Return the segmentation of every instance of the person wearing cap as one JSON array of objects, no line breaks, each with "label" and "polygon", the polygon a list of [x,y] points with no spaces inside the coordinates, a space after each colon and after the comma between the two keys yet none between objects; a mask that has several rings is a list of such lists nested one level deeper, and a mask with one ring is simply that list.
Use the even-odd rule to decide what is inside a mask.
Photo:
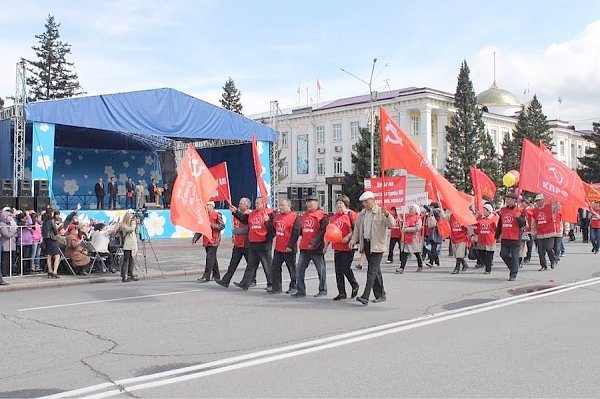
[{"label": "person wearing cap", "polygon": [[265,201],[262,197],[258,197],[255,201],[255,209],[247,214],[242,213],[239,209],[234,206],[229,206],[233,216],[249,227],[248,238],[249,242],[248,247],[248,263],[241,282],[234,282],[234,285],[244,290],[248,289],[254,280],[259,264],[262,264],[267,280],[267,292],[272,290],[271,270],[272,260],[271,249],[272,245],[273,235],[267,228],[267,222],[273,219],[273,212],[266,207]]},{"label": "person wearing cap", "polygon": [[[345,280],[346,278],[352,287],[351,298],[358,296],[359,285],[351,268],[351,266],[354,256],[354,252],[348,244],[352,236],[354,224],[356,220],[357,215],[349,210],[350,200],[347,196],[343,195],[336,200],[337,213],[329,218],[329,224],[335,225],[341,231],[342,241],[335,243],[331,243],[334,253],[334,258],[337,288],[338,288],[338,294],[333,300],[335,301],[347,299]],[[329,247],[329,242],[325,241],[325,249]]]},{"label": "person wearing cap", "polygon": [[508,192],[505,196],[505,206],[500,209],[500,215],[496,229],[496,238],[500,238],[501,246],[500,256],[510,270],[509,277],[509,281],[514,281],[517,276],[520,264],[519,264],[521,240],[522,231],[526,224],[525,218],[521,209],[516,206],[518,197],[514,192]]},{"label": "person wearing cap", "polygon": [[310,196],[305,199],[306,211],[302,214],[300,222],[301,233],[300,245],[299,243],[300,252],[297,270],[296,283],[297,292],[291,295],[295,298],[306,296],[305,273],[311,260],[316,267],[319,279],[319,291],[314,297],[327,296],[326,271],[326,267],[324,255],[324,237],[328,223],[328,219],[327,215],[319,206],[318,198],[314,196]]},{"label": "person wearing cap", "polygon": [[286,294],[294,294],[296,291],[296,264],[297,242],[300,235],[300,218],[291,208],[291,202],[287,199],[281,199],[279,201],[277,214],[274,219],[267,222],[267,227],[275,237],[275,245],[272,263],[272,290],[269,294],[277,294],[282,292],[282,264],[286,263],[290,278],[290,283]]},{"label": "person wearing cap", "polygon": [[492,205],[487,202],[483,207],[483,214],[479,216],[473,233],[476,238],[478,256],[484,267],[485,267],[484,274],[490,274],[493,262],[493,259],[496,246],[496,237],[497,223],[498,219],[494,213],[494,209]]},{"label": "person wearing cap", "polygon": [[400,274],[404,273],[409,254],[413,254],[417,260],[417,272],[422,272],[423,261],[421,255],[423,247],[422,232],[423,223],[422,220],[420,207],[415,204],[411,204],[408,209],[408,213],[405,218],[401,231],[402,231],[401,250],[401,266],[395,270]]},{"label": "person wearing cap", "polygon": [[121,267],[121,277],[123,282],[137,281],[138,279],[133,273],[134,262],[133,253],[138,248],[137,241],[138,227],[137,222],[134,217],[134,210],[128,209],[120,225],[119,230],[123,238],[123,261]]},{"label": "person wearing cap", "polygon": [[540,266],[539,272],[547,270],[546,253],[552,269],[557,265],[558,254],[554,250],[554,243],[556,236],[556,226],[555,221],[560,208],[560,204],[556,202],[552,203],[546,203],[545,198],[543,194],[538,194],[535,198],[535,207],[532,212],[532,215],[530,220],[532,237],[535,239],[538,251]]},{"label": "person wearing cap", "polygon": [[363,294],[357,297],[357,301],[365,305],[367,304],[372,290],[375,297],[374,303],[384,302],[386,298],[381,271],[381,263],[384,253],[388,253],[390,232],[395,223],[393,217],[387,209],[378,206],[375,202],[374,192],[366,191],[358,198],[362,203],[364,208],[359,214],[354,226],[352,237],[349,244],[351,247],[358,243],[360,253],[365,253],[368,262],[367,277]]},{"label": "person wearing cap", "polygon": [[210,201],[206,204],[211,230],[211,236],[209,237],[196,232],[191,242],[194,244],[203,236],[203,246],[205,247],[206,255],[206,264],[203,276],[197,282],[204,283],[211,281],[211,271],[212,273],[212,278],[216,280],[220,280],[220,273],[217,258],[217,250],[221,240],[221,232],[225,227],[222,215],[214,209],[215,205],[214,201]]}]

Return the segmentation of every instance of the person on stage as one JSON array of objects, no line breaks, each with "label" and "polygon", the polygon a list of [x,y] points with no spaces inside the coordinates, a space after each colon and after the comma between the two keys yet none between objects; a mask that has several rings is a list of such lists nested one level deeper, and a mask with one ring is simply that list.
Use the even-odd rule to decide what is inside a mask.
[{"label": "person on stage", "polygon": [[156,190],[158,187],[154,178],[153,179],[152,177],[151,182],[148,188],[149,194],[149,202],[154,203],[155,203],[156,197]]},{"label": "person on stage", "polygon": [[211,237],[204,236],[198,232],[193,236],[192,244],[196,243],[203,236],[203,245],[206,251],[206,264],[204,273],[202,277],[198,279],[198,282],[203,283],[209,282],[212,278],[217,282],[220,278],[220,273],[217,258],[217,251],[221,241],[221,232],[225,227],[222,215],[214,209],[216,204],[212,201],[208,201],[206,205],[207,210],[212,233]]},{"label": "person on stage", "polygon": [[282,293],[282,264],[286,263],[290,278],[290,283],[286,294],[294,294],[296,290],[296,265],[297,243],[300,233],[300,218],[291,208],[291,201],[286,199],[279,200],[278,212],[273,221],[269,220],[267,223],[267,228],[272,231],[275,236],[275,245],[272,266],[272,289],[271,294]]},{"label": "person on stage", "polygon": [[116,209],[116,205],[118,192],[118,186],[115,180],[114,176],[111,176],[108,185],[107,185],[109,197],[109,208],[112,210]]},{"label": "person on stage", "polygon": [[408,255],[412,253],[415,257],[417,261],[417,272],[422,272],[423,261],[421,255],[423,246],[422,235],[423,220],[420,214],[420,210],[419,206],[415,204],[411,204],[408,209],[408,213],[405,217],[402,227],[401,254],[401,266],[395,270],[400,274],[404,273],[405,267],[408,259]]},{"label": "person on stage", "polygon": [[135,202],[135,185],[133,182],[131,177],[129,177],[127,182],[126,183],[126,208],[132,209],[136,207]]},{"label": "person on stage", "polygon": [[101,177],[95,185],[94,190],[97,201],[96,205],[96,209],[100,210],[105,208],[104,207],[104,202],[105,192],[103,180]]},{"label": "person on stage", "polygon": [[557,202],[552,203],[546,203],[545,198],[543,194],[538,194],[535,198],[535,207],[532,212],[531,225],[531,229],[532,235],[535,239],[537,244],[540,267],[539,271],[543,271],[547,270],[546,253],[550,262],[550,267],[554,269],[558,261],[559,254],[555,252],[554,242],[556,238],[556,225],[555,221],[561,205]]},{"label": "person on stage", "polygon": [[500,238],[501,242],[501,248],[500,255],[503,260],[509,269],[509,281],[516,280],[520,264],[519,263],[522,231],[526,224],[523,210],[516,206],[518,196],[512,192],[508,192],[505,196],[505,206],[500,209],[500,215],[496,230],[496,238]]},{"label": "person on stage", "polygon": [[136,208],[137,209],[141,209],[145,207],[144,188],[143,181],[139,179],[138,183],[135,188]]},{"label": "person on stage", "polygon": [[[233,276],[239,265],[239,263],[243,257],[248,265],[248,244],[249,246],[248,236],[249,228],[247,223],[242,223],[232,212],[233,226],[233,248],[230,263],[227,271],[221,280],[215,279],[216,283],[226,288],[228,287]],[[241,198],[239,202],[238,211],[244,215],[247,215],[251,212],[249,208],[251,203],[248,198]],[[250,286],[256,285],[254,280],[253,285],[251,282]]]}]

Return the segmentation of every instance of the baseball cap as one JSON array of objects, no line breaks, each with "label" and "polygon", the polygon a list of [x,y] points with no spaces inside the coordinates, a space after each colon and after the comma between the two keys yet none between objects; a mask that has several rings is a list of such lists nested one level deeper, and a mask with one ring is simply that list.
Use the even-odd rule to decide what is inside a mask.
[{"label": "baseball cap", "polygon": [[359,201],[364,201],[370,199],[374,199],[375,197],[373,192],[371,191],[366,191],[359,197]]},{"label": "baseball cap", "polygon": [[308,196],[305,200],[305,202],[312,201],[317,201],[317,202],[319,201],[317,197],[313,195]]},{"label": "baseball cap", "polygon": [[487,203],[482,207],[486,209],[491,213],[495,210],[494,209],[492,205],[488,203]]},{"label": "baseball cap", "polygon": [[9,207],[4,207],[3,209],[2,207],[2,212],[11,211],[11,208]]},{"label": "baseball cap", "polygon": [[537,194],[535,198],[535,201],[542,200],[546,199],[545,198],[543,194]]}]

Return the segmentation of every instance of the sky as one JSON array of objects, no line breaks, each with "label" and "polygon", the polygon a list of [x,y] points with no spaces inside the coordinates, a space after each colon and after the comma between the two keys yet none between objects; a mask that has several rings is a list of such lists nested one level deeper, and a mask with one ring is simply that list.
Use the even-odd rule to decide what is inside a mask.
[{"label": "sky", "polygon": [[415,86],[454,92],[461,61],[467,60],[476,94],[490,87],[493,80],[493,53],[496,52],[496,80],[499,86],[512,92],[525,103],[536,93],[549,119],[567,120],[580,129],[589,128],[600,116],[600,2],[571,0],[538,1],[408,1],[305,0],[301,2],[276,1],[156,0],[46,1],[23,0],[19,2],[4,2],[0,16],[0,97],[14,95],[16,62],[22,57],[32,58],[35,35],[43,33],[45,19],[49,13],[59,22],[62,39],[72,45],[71,59],[84,89],[90,95],[165,87],[170,87],[218,105],[224,83],[230,76],[242,93],[243,114],[268,113],[270,101],[277,100],[283,109],[317,102],[317,78],[321,83],[320,102],[368,93],[366,84],[343,72],[342,67],[365,81],[369,80],[373,59],[377,58],[373,87],[379,91]]}]

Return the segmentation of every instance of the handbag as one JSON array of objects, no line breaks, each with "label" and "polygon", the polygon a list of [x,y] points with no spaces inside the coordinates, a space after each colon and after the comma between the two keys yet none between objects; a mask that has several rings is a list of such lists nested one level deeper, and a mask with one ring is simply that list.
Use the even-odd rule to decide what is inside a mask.
[{"label": "handbag", "polygon": [[525,241],[526,242],[530,241],[530,235],[528,233],[524,232],[523,232],[521,236],[521,241]]},{"label": "handbag", "polygon": [[468,252],[468,259],[471,260],[475,260],[478,258],[478,254],[479,250],[477,248],[473,247],[471,247]]}]

